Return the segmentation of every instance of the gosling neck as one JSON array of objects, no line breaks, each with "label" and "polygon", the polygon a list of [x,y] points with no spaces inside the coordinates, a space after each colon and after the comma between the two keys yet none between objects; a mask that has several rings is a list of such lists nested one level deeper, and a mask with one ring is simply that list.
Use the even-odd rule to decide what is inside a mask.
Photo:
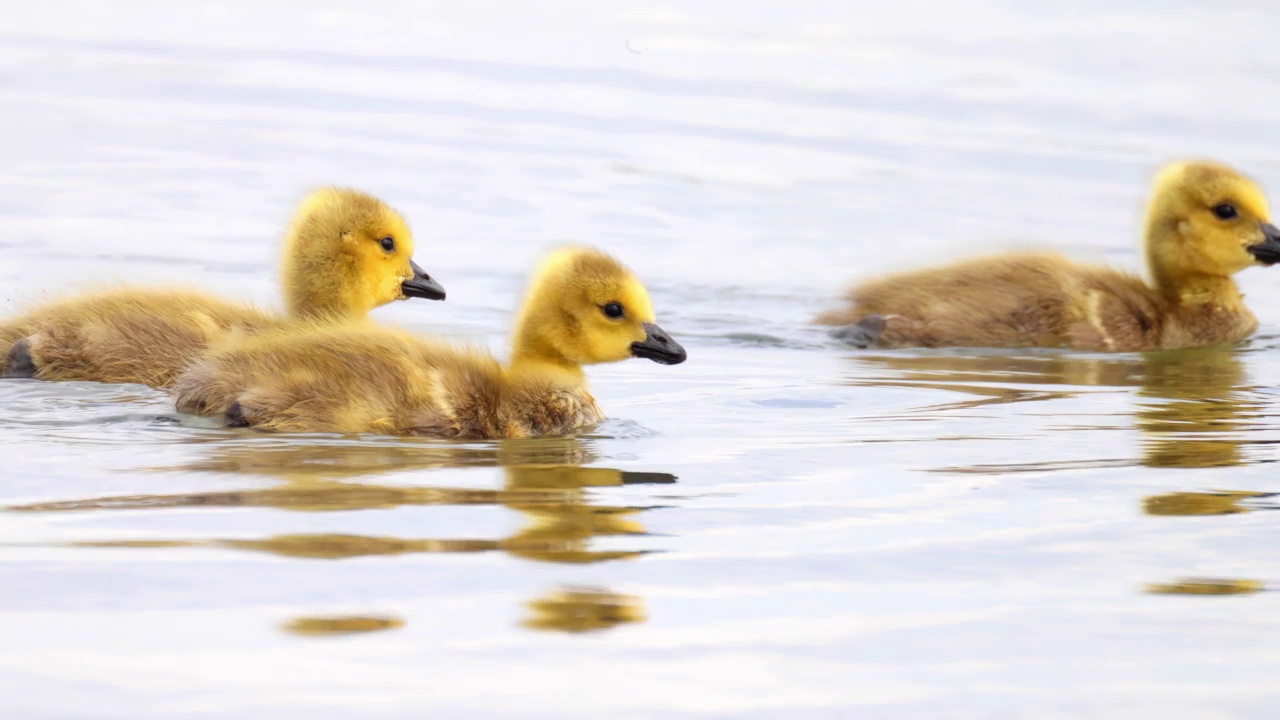
[{"label": "gosling neck", "polygon": [[585,374],[578,363],[566,357],[539,333],[531,323],[521,322],[514,334],[510,359],[507,365],[508,373],[519,376],[535,375],[553,379],[565,385],[578,385],[585,382]]},{"label": "gosling neck", "polygon": [[293,297],[286,298],[286,306],[289,316],[298,319],[329,320],[342,320],[363,317],[364,313],[353,311],[348,303],[343,300],[340,293],[317,294],[303,293],[295,293]]},{"label": "gosling neck", "polygon": [[1158,254],[1148,250],[1148,265],[1154,288],[1163,300],[1173,306],[1192,307],[1209,305],[1233,310],[1243,308],[1243,298],[1231,276],[1210,273],[1178,271],[1168,266]]},{"label": "gosling neck", "polygon": [[1230,310],[1236,310],[1244,307],[1243,297],[1233,279],[1227,276],[1204,274],[1196,274],[1175,276],[1168,273],[1160,274],[1153,270],[1156,288],[1165,299],[1174,305],[1187,307],[1208,305]]},{"label": "gosling neck", "polygon": [[1185,245],[1179,222],[1161,219],[1154,212],[1148,221],[1145,250],[1147,264],[1154,288],[1165,301],[1175,306],[1191,307],[1208,305],[1233,310],[1243,308],[1243,299],[1234,281],[1229,275],[1201,272],[1189,272],[1183,269],[1177,259],[1168,257],[1167,250]]},{"label": "gosling neck", "polygon": [[287,267],[282,271],[281,280],[284,291],[286,310],[290,317],[298,319],[331,320],[344,320],[364,317],[368,314],[353,297],[353,289],[347,283],[334,279],[332,269],[327,273],[318,268],[298,267]]}]

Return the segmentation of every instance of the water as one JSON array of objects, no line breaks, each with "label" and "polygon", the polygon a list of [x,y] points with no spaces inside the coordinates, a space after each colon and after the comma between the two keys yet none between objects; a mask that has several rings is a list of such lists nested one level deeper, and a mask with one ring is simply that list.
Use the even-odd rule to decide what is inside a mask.
[{"label": "water", "polygon": [[377,312],[382,321],[503,346],[503,332],[529,266],[547,248],[569,239],[613,250],[648,282],[661,323],[689,348],[690,362],[673,368],[637,361],[591,370],[593,388],[611,420],[581,438],[506,444],[244,434],[174,414],[164,393],[137,387],[0,383],[0,715],[25,718],[483,717],[630,718],[1226,718],[1274,716],[1280,665],[1275,466],[1280,365],[1280,276],[1254,269],[1239,278],[1262,328],[1242,349],[1143,356],[1020,351],[849,352],[804,323],[857,276],[994,249],[1044,245],[1134,269],[1139,214],[1151,172],[1170,157],[1207,156],[1238,164],[1280,194],[1278,11],[1264,3],[1088,2],[1057,10],[1029,0],[965,3],[689,2],[667,5],[556,0],[534,4],[28,3],[6,10],[0,45],[1,307],[111,281],[189,284],[273,304],[275,243],[294,203],[309,185],[344,182],[382,195],[412,220],[420,263],[449,288],[449,303],[405,303]]}]

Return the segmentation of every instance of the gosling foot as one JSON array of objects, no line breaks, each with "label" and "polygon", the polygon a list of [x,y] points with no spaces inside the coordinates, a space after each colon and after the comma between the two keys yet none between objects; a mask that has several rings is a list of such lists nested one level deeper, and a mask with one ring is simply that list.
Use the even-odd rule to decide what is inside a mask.
[{"label": "gosling foot", "polygon": [[31,378],[35,377],[37,369],[31,354],[29,338],[22,338],[13,344],[7,355],[3,374],[3,378]]},{"label": "gosling foot", "polygon": [[246,416],[244,406],[238,401],[234,401],[226,410],[224,414],[224,423],[226,427],[233,428],[239,428],[250,427],[251,423]]},{"label": "gosling foot", "polygon": [[885,330],[886,324],[886,318],[882,315],[871,315],[862,319],[858,323],[837,328],[831,332],[832,337],[854,347],[863,348],[870,347],[875,344]]}]

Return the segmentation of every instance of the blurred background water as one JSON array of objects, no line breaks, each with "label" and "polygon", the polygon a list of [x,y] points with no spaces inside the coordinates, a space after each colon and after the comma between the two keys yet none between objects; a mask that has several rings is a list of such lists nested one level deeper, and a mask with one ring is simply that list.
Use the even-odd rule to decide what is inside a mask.
[{"label": "blurred background water", "polygon": [[855,277],[992,250],[1043,245],[1135,270],[1140,214],[1151,172],[1170,158],[1212,157],[1236,164],[1279,193],[1280,8],[1261,2],[899,2],[406,2],[52,2],[7,6],[0,41],[0,310],[101,283],[182,283],[276,306],[276,242],[306,188],[338,182],[379,194],[410,217],[421,263],[449,289],[448,303],[405,303],[378,311],[379,320],[504,347],[508,318],[535,257],[562,241],[594,243],[621,256],[648,283],[661,323],[689,348],[690,362],[670,368],[637,361],[590,370],[594,391],[611,420],[582,438],[463,445],[394,438],[286,437],[227,431],[174,413],[164,393],[134,386],[0,382],[0,716],[18,718],[407,717],[704,718],[1221,718],[1273,716],[1279,656],[1277,479],[1280,274],[1251,269],[1239,279],[1261,323],[1258,336],[1237,350],[1110,356],[1041,351],[854,352],[834,346],[806,321]]}]

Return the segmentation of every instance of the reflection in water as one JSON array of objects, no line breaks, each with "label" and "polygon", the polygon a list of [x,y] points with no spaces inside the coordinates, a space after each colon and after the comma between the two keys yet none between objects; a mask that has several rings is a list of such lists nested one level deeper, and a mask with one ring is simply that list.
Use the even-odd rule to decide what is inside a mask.
[{"label": "reflection in water", "polygon": [[603,630],[627,623],[639,623],[647,620],[642,601],[638,597],[613,593],[603,589],[581,588],[563,588],[526,603],[531,613],[521,624],[525,627],[536,630],[579,633]]},{"label": "reflection in water", "polygon": [[1250,579],[1188,579],[1172,583],[1164,584],[1151,584],[1146,587],[1146,592],[1154,594],[1207,595],[1231,595],[1250,594],[1260,592],[1266,589],[1262,581]]},{"label": "reflection in water", "polygon": [[148,494],[91,498],[10,506],[8,510],[18,512],[88,511],[101,510],[127,510],[198,507],[263,507],[307,512],[385,509],[410,505],[448,505],[503,504],[512,500],[530,504],[563,502],[567,494],[543,491],[491,490],[460,488],[407,487],[320,481],[298,480],[288,483],[285,487],[163,495]]},{"label": "reflection in water", "polygon": [[607,523],[597,523],[584,528],[579,523],[565,530],[561,525],[546,529],[536,524],[505,539],[415,539],[326,533],[277,535],[259,539],[78,541],[66,543],[67,547],[104,548],[146,548],[213,547],[265,553],[292,558],[333,560],[372,556],[386,556],[419,553],[460,553],[502,551],[524,559],[569,563],[586,563],[637,557],[653,551],[645,550],[623,551],[592,551],[587,546],[590,539],[595,536],[644,534],[644,530],[636,521],[618,523],[612,527]]},{"label": "reflection in water", "polygon": [[[329,533],[277,535],[254,539],[160,540],[109,540],[69,542],[68,547],[147,548],[209,547],[270,554],[297,559],[329,560],[422,553],[462,553],[500,551],[527,560],[562,563],[591,563],[640,557],[651,550],[596,550],[589,547],[594,537],[646,535],[638,515],[648,508],[594,504],[587,490],[633,484],[674,483],[675,475],[580,466],[591,459],[589,448],[577,439],[550,439],[481,446],[405,443],[388,445],[239,443],[216,446],[184,470],[266,475],[280,480],[277,486],[232,491],[107,497],[37,503],[6,508],[12,512],[46,512],[128,510],[204,507],[259,507],[301,512],[350,511],[416,505],[501,504],[528,518],[523,528],[506,538],[402,538]],[[640,599],[596,590],[573,589],[555,592],[530,602],[534,614],[522,624],[532,629],[583,632],[646,619]],[[382,485],[347,480],[376,473],[473,465],[503,465],[504,488],[493,490],[467,488]],[[382,630],[404,625],[398,618],[359,617],[297,618],[284,627],[289,632],[306,635],[327,635]]]},{"label": "reflection in water", "polygon": [[209,472],[242,475],[262,475],[286,479],[295,477],[340,479],[379,473],[430,469],[502,466],[524,464],[557,464],[584,465],[595,458],[587,441],[575,437],[509,440],[498,443],[456,443],[432,440],[404,439],[299,441],[295,439],[284,440],[266,435],[208,447],[204,456],[179,466],[150,468],[154,471]]},{"label": "reflection in water", "polygon": [[284,624],[282,629],[293,634],[308,636],[328,636],[375,632],[403,627],[405,623],[400,618],[380,616],[337,616],[333,617],[298,617]]},{"label": "reflection in water", "polygon": [[1203,516],[1236,514],[1263,509],[1276,509],[1280,506],[1269,504],[1243,506],[1239,504],[1240,500],[1275,497],[1276,493],[1268,493],[1241,491],[1224,491],[1220,492],[1179,492],[1150,496],[1144,499],[1143,506],[1145,514],[1157,516]]},{"label": "reflection in water", "polygon": [[1248,399],[1244,368],[1234,352],[1223,349],[1155,353],[1149,358],[1147,378],[1139,392],[1140,396],[1155,401],[1142,403],[1138,412],[1139,426],[1147,435],[1143,464],[1152,467],[1213,467],[1243,464],[1241,432],[1248,430],[1261,411],[1260,403]]},{"label": "reflection in water", "polygon": [[[16,512],[93,511],[204,507],[263,507],[305,512],[383,509],[409,505],[501,504],[525,515],[529,522],[510,537],[495,539],[419,539],[337,534],[293,534],[254,539],[88,541],[71,544],[78,547],[125,547],[140,548],[215,547],[267,553],[296,558],[331,559],[416,553],[502,551],[524,559],[568,563],[587,563],[638,557],[648,550],[596,551],[589,547],[592,538],[607,536],[635,536],[647,533],[637,517],[645,508],[593,504],[586,489],[634,484],[671,483],[677,479],[668,473],[637,472],[554,463],[590,459],[584,444],[572,439],[554,439],[550,442],[515,442],[486,447],[412,444],[377,446],[334,444],[232,444],[216,447],[188,469],[272,475],[284,481],[279,486],[244,490],[162,495],[132,495],[37,503],[7,508]],[[514,462],[504,467],[505,488],[497,490],[466,488],[398,486],[348,482],[342,478],[385,472],[450,466],[452,450],[460,450],[453,466],[478,464],[486,456],[489,464]]]},{"label": "reflection in water", "polygon": [[65,543],[70,547],[97,548],[145,548],[212,547],[261,552],[287,557],[307,559],[340,559],[368,556],[386,556],[425,552],[469,552],[499,549],[497,542],[480,540],[405,540],[397,538],[338,534],[292,534],[272,536],[263,539],[241,540],[237,539],[197,541],[189,540],[127,540],[81,541]]},{"label": "reflection in water", "polygon": [[[1231,348],[1209,348],[1130,355],[1101,356],[1066,353],[1010,355],[948,355],[938,354],[854,355],[853,360],[872,369],[891,370],[891,376],[857,380],[858,384],[932,388],[979,395],[981,399],[923,407],[915,412],[937,413],[992,404],[1052,400],[1082,392],[1060,389],[1056,386],[1136,388],[1138,403],[1134,414],[1137,427],[1143,434],[1141,464],[1150,467],[1215,467],[1246,463],[1241,447],[1248,441],[1242,434],[1251,429],[1262,408],[1260,403],[1251,398],[1242,363]],[[1084,461],[1035,463],[1013,467],[998,465],[943,468],[946,472],[999,472],[1130,465],[1128,460],[1102,458]],[[1050,389],[1032,389],[1027,386],[1054,386]]]},{"label": "reflection in water", "polygon": [[1045,353],[1032,355],[897,354],[893,355],[855,355],[851,359],[874,370],[888,370],[892,375],[856,380],[853,384],[933,389],[977,395],[980,399],[926,406],[918,411],[931,413],[991,405],[1056,399],[1074,395],[1074,391],[1059,389],[1045,390],[1020,387],[1026,385],[1126,386],[1140,384],[1134,374],[1140,371],[1133,364],[1108,357]]}]

